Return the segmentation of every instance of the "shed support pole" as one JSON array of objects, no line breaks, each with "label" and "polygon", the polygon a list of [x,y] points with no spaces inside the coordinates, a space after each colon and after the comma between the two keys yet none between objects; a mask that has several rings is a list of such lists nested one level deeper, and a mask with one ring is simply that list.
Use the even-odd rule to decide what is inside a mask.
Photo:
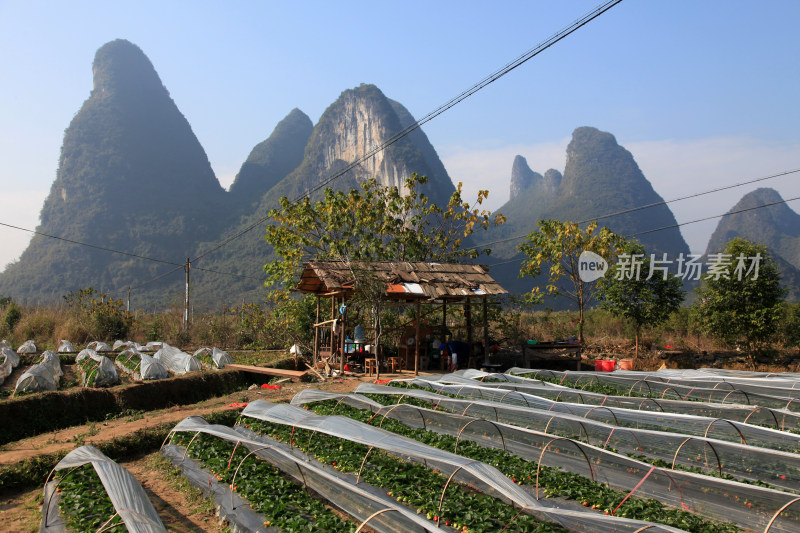
[{"label": "shed support pole", "polygon": [[484,362],[489,363],[489,336],[488,315],[488,311],[487,296],[483,296],[483,331],[484,358]]},{"label": "shed support pole", "polygon": [[341,315],[341,324],[340,345],[341,349],[340,372],[340,376],[344,376],[344,369],[346,353],[346,337],[345,333],[346,325],[346,295],[342,295],[342,305],[345,306],[345,313]]},{"label": "shed support pole", "polygon": [[419,375],[420,344],[421,342],[420,336],[421,330],[421,304],[419,300],[417,300],[416,309],[416,320],[415,343],[415,354],[414,373],[415,377]]},{"label": "shed support pole", "polygon": [[[314,328],[314,338],[313,357],[312,366],[316,367],[316,364],[318,360],[319,346],[319,327],[315,325]],[[315,324],[319,324],[320,312],[320,298],[317,294],[316,299],[316,317]]]}]

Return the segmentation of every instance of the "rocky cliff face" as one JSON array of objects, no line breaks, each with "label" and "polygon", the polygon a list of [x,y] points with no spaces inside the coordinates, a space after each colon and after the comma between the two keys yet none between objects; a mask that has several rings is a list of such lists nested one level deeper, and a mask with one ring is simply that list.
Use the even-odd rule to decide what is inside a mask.
[{"label": "rocky cliff face", "polygon": [[277,183],[302,163],[305,148],[313,130],[313,125],[309,117],[298,109],[294,109],[277,125],[269,138],[255,146],[242,166],[230,188],[230,194],[248,201],[257,201]]},{"label": "rocky cliff face", "polygon": [[518,154],[513,161],[510,182],[510,199],[513,199],[520,195],[521,193],[530,189],[544,180],[543,176],[531,170],[525,158]]},{"label": "rocky cliff face", "polygon": [[[747,209],[751,210],[722,217],[710,239],[706,251],[706,255],[721,252],[732,238],[740,237],[765,245],[776,262],[783,277],[783,285],[790,290],[790,299],[797,300],[800,296],[800,221],[800,215],[794,211],[785,203],[780,203],[783,199],[776,190],[769,188],[760,188],[743,196],[729,212],[735,212]],[[756,207],[774,203],[778,204],[762,208]]]},{"label": "rocky cliff face", "polygon": [[[40,231],[135,254],[181,263],[193,249],[198,239],[211,238],[217,230],[203,209],[215,210],[222,204],[225,196],[195,135],[164,87],[150,62],[140,49],[128,41],[116,40],[105,45],[97,51],[93,65],[94,82],[92,92],[66,130],[56,179],[42,209]],[[36,236],[19,261],[0,276],[0,294],[23,294],[41,301],[55,300],[70,290],[90,285],[109,291],[120,283],[146,279],[162,265]]]},{"label": "rocky cliff face", "polygon": [[[324,113],[315,127],[305,151],[303,163],[283,181],[273,193],[295,198],[317,188],[331,176],[352,163],[369,154],[413,120],[408,112],[397,103],[392,103],[376,86],[363,84],[357,88],[344,91],[340,96]],[[413,134],[401,139],[387,148],[359,163],[330,186],[348,189],[373,176],[381,185],[404,187],[404,180],[414,172],[428,176],[430,180],[426,190],[436,202],[445,201],[454,188],[441,163],[424,135]]]}]

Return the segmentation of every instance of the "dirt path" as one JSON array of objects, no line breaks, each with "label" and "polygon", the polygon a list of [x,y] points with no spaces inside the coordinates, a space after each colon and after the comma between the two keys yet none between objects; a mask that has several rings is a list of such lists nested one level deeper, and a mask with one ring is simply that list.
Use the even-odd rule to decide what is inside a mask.
[{"label": "dirt path", "polygon": [[276,402],[287,402],[300,390],[312,386],[325,390],[340,392],[350,392],[363,381],[356,379],[346,379],[319,384],[297,383],[284,383],[279,390],[260,389],[241,391],[190,405],[173,407],[168,409],[134,414],[107,421],[72,427],[6,444],[0,448],[0,465],[13,464],[37,456],[75,448],[81,442],[88,444],[96,444],[129,434],[144,428],[154,427],[164,423],[176,423],[188,416],[197,415],[201,416],[214,411],[237,408],[228,406],[236,402],[247,402],[259,399],[264,399]]}]

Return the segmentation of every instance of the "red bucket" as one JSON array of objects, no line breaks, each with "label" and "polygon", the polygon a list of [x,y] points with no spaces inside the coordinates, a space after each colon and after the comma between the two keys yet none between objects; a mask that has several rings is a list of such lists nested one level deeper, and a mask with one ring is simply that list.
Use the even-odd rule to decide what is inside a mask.
[{"label": "red bucket", "polygon": [[610,372],[614,371],[615,367],[615,360],[595,360],[595,371],[600,372]]}]

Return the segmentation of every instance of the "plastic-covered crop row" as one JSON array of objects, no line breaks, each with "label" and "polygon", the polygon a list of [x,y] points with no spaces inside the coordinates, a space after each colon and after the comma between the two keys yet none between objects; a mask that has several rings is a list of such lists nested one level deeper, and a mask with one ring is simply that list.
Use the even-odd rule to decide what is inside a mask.
[{"label": "plastic-covered crop row", "polygon": [[77,351],[74,346],[69,340],[63,339],[61,339],[57,348],[57,353],[73,353]]},{"label": "plastic-covered crop row", "polygon": [[[706,388],[696,385],[682,384],[674,381],[666,383],[651,379],[646,380],[634,375],[628,374],[589,372],[564,372],[548,371],[565,383],[579,384],[594,381],[610,384],[636,393],[660,398],[683,399],[694,399],[706,402],[735,403],[746,405],[756,405],[778,409],[787,409],[793,411],[800,411],[800,389],[775,388],[771,389],[750,387],[751,393],[734,384],[722,381],[717,383],[714,388]],[[518,371],[522,369],[511,369],[509,372]],[[528,368],[521,371],[534,372]]]},{"label": "plastic-covered crop row", "polygon": [[154,358],[165,364],[169,371],[179,375],[194,371],[198,371],[202,370],[202,364],[192,355],[182,351],[163,342],[161,348],[155,353]]},{"label": "plastic-covered crop row", "polygon": [[62,373],[59,356],[54,351],[45,351],[38,359],[36,363],[22,374],[17,381],[15,388],[15,394],[20,393],[48,391],[53,391],[57,389]]},{"label": "plastic-covered crop row", "polygon": [[[359,409],[366,409],[375,413],[374,420],[382,425],[384,417],[394,419],[411,428],[419,428],[456,437],[456,451],[460,440],[470,440],[482,446],[505,450],[538,465],[555,467],[578,474],[593,481],[603,483],[632,495],[656,499],[677,508],[682,508],[714,520],[733,521],[745,528],[756,528],[763,531],[767,524],[772,523],[772,531],[793,531],[798,525],[800,508],[792,509],[787,506],[797,499],[797,495],[748,484],[738,483],[714,477],[654,466],[595,446],[529,429],[512,426],[499,421],[438,411],[405,404],[383,405],[357,394],[339,394],[307,389],[297,394],[291,403],[299,405],[334,399]],[[538,478],[527,482],[536,486],[537,494],[541,494]]]},{"label": "plastic-covered crop row", "polygon": [[[86,445],[71,451],[57,464],[52,473],[68,470],[67,474],[85,465],[90,464],[98,476],[115,512],[109,516],[99,517],[105,523],[97,531],[102,531],[118,516],[128,531],[136,533],[167,532],[158,515],[138,481],[125,469],[104,455],[96,448]],[[64,477],[51,481],[49,476],[45,484],[41,528],[41,532],[64,531],[65,522],[59,511],[59,500],[61,496],[59,486]],[[98,494],[84,494],[77,497],[87,501],[80,506],[89,507],[93,500],[97,498]]]},{"label": "plastic-covered crop row", "polygon": [[696,370],[665,370],[652,372],[630,371],[621,371],[616,373],[619,377],[637,380],[642,379],[664,383],[668,383],[715,389],[720,388],[736,389],[751,393],[782,397],[796,397],[800,389],[800,376],[788,373],[753,374],[735,373],[717,374],[714,369]]},{"label": "plastic-covered crop row", "polygon": [[0,383],[1,385],[19,364],[20,360],[16,352],[9,348],[3,347],[0,350]]},{"label": "plastic-covered crop row", "polygon": [[[694,400],[678,400],[659,397],[653,398],[644,398],[633,396],[619,396],[596,393],[580,389],[556,385],[535,378],[564,380],[564,375],[558,379],[552,370],[537,370],[527,375],[533,378],[512,374],[513,371],[531,370],[527,369],[512,369],[504,374],[488,374],[472,370],[463,373],[463,377],[480,381],[503,380],[518,384],[517,388],[506,385],[488,383],[486,385],[530,392],[547,398],[586,404],[603,405],[609,404],[629,409],[646,410],[687,414],[699,416],[727,419],[772,427],[783,430],[800,429],[800,414],[783,409],[772,408],[755,405],[746,405],[713,403]],[[591,385],[594,375],[582,379],[575,387]],[[632,394],[632,389],[625,389],[626,394]]]},{"label": "plastic-covered crop row", "polygon": [[[324,434],[365,446],[368,450],[364,458],[365,462],[372,449],[380,449],[393,455],[424,464],[429,469],[438,470],[455,482],[463,483],[481,492],[517,506],[539,518],[560,524],[572,531],[610,532],[637,531],[646,526],[649,531],[676,531],[672,527],[599,514],[594,512],[569,510],[557,507],[551,500],[538,499],[493,467],[481,461],[473,460],[423,444],[414,440],[342,416],[318,416],[296,406],[269,403],[261,400],[249,404],[241,415],[296,429],[302,429]],[[447,483],[440,498],[443,502],[447,495]]]},{"label": "plastic-covered crop row", "polygon": [[[229,427],[209,424],[200,417],[188,417],[174,427],[171,433],[208,434],[239,446],[244,446],[250,451],[245,458],[254,455],[268,462],[346,512],[364,525],[376,531],[388,533],[442,531],[432,522],[428,521],[387,497],[385,493],[363,484],[356,484],[353,479],[319,463],[312,458],[269,439],[236,431]],[[244,459],[238,463],[231,462],[230,467],[234,472],[231,487],[236,487],[236,480]],[[231,503],[228,507],[235,511],[231,492]],[[193,440],[185,448],[192,449]]]},{"label": "plastic-covered crop row", "polygon": [[168,377],[169,374],[166,366],[160,361],[148,355],[139,352],[132,347],[120,353],[116,358],[115,365],[128,374],[136,381],[162,379]]},{"label": "plastic-covered crop row", "polygon": [[[536,430],[547,434],[576,439],[594,446],[616,450],[622,453],[659,461],[674,468],[696,469],[704,473],[730,476],[739,479],[765,483],[782,489],[796,491],[800,490],[800,455],[738,443],[709,438],[636,428],[625,428],[573,415],[524,407],[518,407],[481,400],[460,400],[421,390],[408,389],[398,398],[400,402],[406,397],[420,399],[430,403],[433,408]],[[397,397],[396,388],[363,383],[355,391],[361,394],[377,394]],[[296,398],[305,398],[303,393]]]},{"label": "plastic-covered crop row", "polygon": [[729,420],[670,413],[625,409],[608,405],[598,406],[555,401],[523,392],[488,386],[478,382],[459,384],[451,384],[416,379],[404,382],[439,392],[464,398],[472,398],[525,407],[533,407],[553,413],[564,413],[600,421],[616,426],[673,432],[693,436],[707,437],[789,452],[800,452],[800,435],[768,428]]},{"label": "plastic-covered crop row", "polygon": [[110,359],[104,356],[100,355],[92,349],[83,349],[77,356],[75,361],[81,378],[82,385],[86,387],[98,387],[114,385],[120,380],[114,366]]},{"label": "plastic-covered crop row", "polygon": [[234,361],[228,353],[216,347],[210,348],[204,347],[206,348],[201,348],[194,352],[194,357],[198,359],[205,368],[214,369],[221,369],[229,364],[233,364]]},{"label": "plastic-covered crop row", "polygon": [[34,340],[26,340],[23,344],[18,347],[16,351],[19,354],[33,354],[39,351],[35,344]]}]

